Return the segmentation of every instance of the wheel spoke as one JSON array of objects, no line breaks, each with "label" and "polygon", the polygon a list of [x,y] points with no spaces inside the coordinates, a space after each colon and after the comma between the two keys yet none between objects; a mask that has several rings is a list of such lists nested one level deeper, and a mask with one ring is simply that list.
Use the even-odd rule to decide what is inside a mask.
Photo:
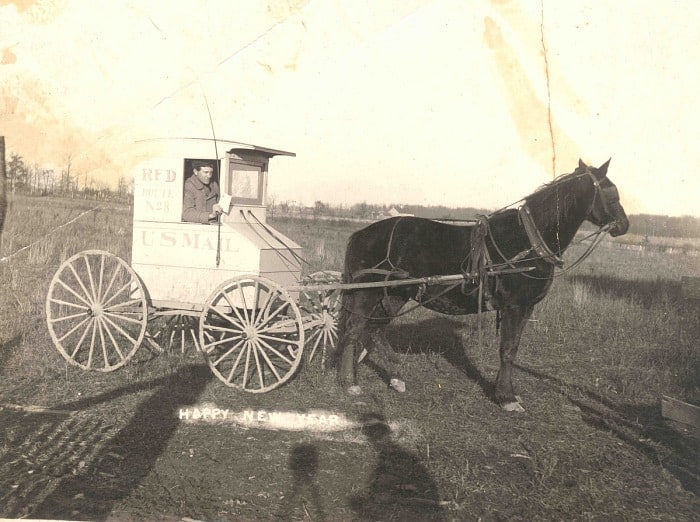
[{"label": "wheel spoke", "polygon": [[271,321],[284,310],[288,305],[287,301],[282,303],[275,311],[272,315],[268,315],[264,318],[265,320],[258,326],[258,331],[267,331],[270,329],[265,329],[263,326]]},{"label": "wheel spoke", "polygon": [[243,375],[243,381],[242,386],[245,390],[246,387],[249,369],[250,361],[250,346],[247,342],[246,347],[246,356],[245,367]]},{"label": "wheel spoke", "polygon": [[98,302],[98,297],[95,286],[94,280],[92,274],[92,269],[90,265],[88,256],[86,254],[83,258],[85,262],[88,278],[90,284],[90,288],[92,292],[92,297],[94,302]]},{"label": "wheel spoke", "polygon": [[[242,317],[238,309],[234,304],[229,297],[227,293],[221,293],[225,299],[238,319],[240,324],[247,325],[249,324],[247,318]],[[233,322],[231,318],[225,317],[231,322]]]},{"label": "wheel spoke", "polygon": [[118,331],[125,337],[131,341],[134,345],[138,344],[138,341],[132,337],[123,329],[117,324],[110,319],[105,315],[104,317],[103,315],[104,321],[105,321]]},{"label": "wheel spoke", "polygon": [[[138,299],[133,299],[117,304],[107,307],[103,307],[103,310],[108,311],[114,311],[119,308],[126,307],[124,306],[138,305],[142,303],[142,299],[136,298]],[[131,312],[134,313],[138,313],[136,312]]]},{"label": "wheel spoke", "polygon": [[81,296],[71,288],[59,278],[58,280],[57,278],[57,283],[74,295],[77,298],[84,303],[87,307],[91,307],[92,305],[90,302]]},{"label": "wheel spoke", "polygon": [[273,353],[278,357],[286,362],[289,366],[293,366],[294,362],[288,358],[275,348],[271,345],[260,338],[258,338],[258,342],[263,346]]},{"label": "wheel spoke", "polygon": [[211,325],[205,325],[204,328],[208,331],[216,331],[230,333],[234,333],[238,334],[243,332],[243,329],[234,329],[223,327]]},{"label": "wheel spoke", "polygon": [[97,295],[97,300],[101,302],[102,294],[102,289],[104,272],[105,264],[105,255],[101,253],[100,258],[100,269],[98,286]]},{"label": "wheel spoke", "polygon": [[105,365],[104,366],[105,368],[109,367],[109,359],[107,353],[107,348],[104,336],[103,327],[102,322],[98,316],[96,321],[98,332],[99,330],[99,335],[101,342],[102,348],[102,352]]},{"label": "wheel spoke", "polygon": [[59,299],[51,298],[50,301],[52,303],[65,306],[76,308],[83,310],[88,310],[90,306],[85,306],[77,303],[73,303],[65,301]]},{"label": "wheel spoke", "polygon": [[260,334],[258,334],[258,338],[261,339],[273,342],[281,342],[287,344],[298,344],[298,340],[288,339],[284,337],[276,337],[268,335]]},{"label": "wheel spoke", "polygon": [[[121,288],[106,301],[103,303],[103,307],[107,307],[115,298],[122,294],[125,290],[131,286],[132,282],[133,281],[128,281],[128,282],[124,284]],[[108,296],[104,295],[105,299]]]},{"label": "wheel spoke", "polygon": [[50,323],[54,324],[60,322],[85,316],[87,315],[85,311],[82,312],[73,314],[52,319],[49,319]]},{"label": "wheel spoke", "polygon": [[[71,359],[74,359],[82,344],[87,335],[87,331],[88,332],[90,328],[89,326],[84,329],[84,330],[74,350],[71,355]],[[85,318],[87,319],[80,324],[83,324],[90,318]]]},{"label": "wheel spoke", "polygon": [[90,293],[85,286],[83,282],[81,277],[78,274],[75,268],[72,264],[73,263],[68,263],[68,266],[80,287],[83,290],[84,294],[90,302],[94,303],[94,301],[91,297]]},{"label": "wheel spoke", "polygon": [[269,367],[275,375],[278,381],[282,379],[277,369],[273,364],[268,355],[267,355],[262,347],[257,347],[257,351],[258,350]]},{"label": "wheel spoke", "polygon": [[83,325],[83,324],[91,319],[88,315],[85,319],[76,325],[67,332],[63,334],[63,336],[59,338],[59,341],[62,341],[68,337],[75,331]]},{"label": "wheel spoke", "polygon": [[313,343],[311,351],[309,355],[309,360],[313,360],[313,358],[320,343],[322,338],[322,334],[325,333],[322,329],[316,329],[312,334],[306,342]]},{"label": "wheel spoke", "polygon": [[94,350],[95,339],[96,335],[96,321],[92,321],[92,332],[89,352],[88,356],[87,367],[91,369]]},{"label": "wheel spoke", "polygon": [[116,280],[118,275],[122,269],[122,267],[121,263],[116,264],[116,269],[113,273],[109,283],[107,287],[102,295],[102,299],[103,299],[108,295],[111,290],[113,285]]},{"label": "wheel spoke", "polygon": [[246,347],[245,347],[240,350],[236,359],[229,372],[227,377],[226,378],[226,382],[230,383],[239,364],[241,359],[244,352],[246,352]]},{"label": "wheel spoke", "polygon": [[122,352],[112,334],[110,329],[105,324],[104,327],[115,349],[119,356],[122,361],[126,359]]},{"label": "wheel spoke", "polygon": [[260,308],[260,312],[255,322],[255,327],[261,327],[260,320],[267,318],[269,314],[270,308],[273,303],[273,292],[268,290],[265,300],[263,304]]},{"label": "wheel spoke", "polygon": [[[218,366],[220,362],[224,360],[226,358],[244,343],[245,343],[245,339],[242,339],[231,348],[227,351],[215,361],[213,363],[214,366]],[[213,346],[220,343],[222,341],[218,341],[209,346]],[[240,358],[240,353],[238,357]],[[211,350],[208,351],[211,352]]]},{"label": "wheel spoke", "polygon": [[264,389],[264,379],[262,370],[262,366],[259,359],[257,347],[255,343],[252,343],[252,350],[253,352],[259,380],[259,385],[260,389]]},{"label": "wheel spoke", "polygon": [[237,338],[233,337],[228,337],[223,339],[216,341],[211,342],[213,343],[208,344],[209,350],[207,350],[207,353],[211,353],[211,352],[215,347],[225,343],[231,342],[235,340],[240,339],[242,343],[246,340],[240,337]]},{"label": "wheel spoke", "polygon": [[117,314],[105,311],[104,310],[104,315],[114,319],[118,319],[126,322],[138,324],[140,324],[143,322],[140,320],[136,319],[126,316],[122,314]]},{"label": "wheel spoke", "polygon": [[238,288],[241,299],[242,304],[243,302],[243,307],[242,307],[245,318],[244,324],[250,325],[249,324],[251,323],[250,319],[248,315],[248,309],[242,285],[238,285]]}]

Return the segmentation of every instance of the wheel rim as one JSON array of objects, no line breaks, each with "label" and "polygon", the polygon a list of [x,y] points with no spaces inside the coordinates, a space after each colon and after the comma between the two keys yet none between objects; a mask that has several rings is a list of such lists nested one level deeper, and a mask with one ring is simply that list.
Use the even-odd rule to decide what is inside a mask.
[{"label": "wheel rim", "polygon": [[142,283],[136,274],[125,261],[107,252],[92,250],[76,254],[63,263],[56,272],[50,284],[46,304],[46,314],[49,333],[57,349],[67,361],[84,369],[105,372],[112,371],[126,364],[137,351],[146,332],[147,316],[147,303]]},{"label": "wheel rim", "polygon": [[[320,347],[320,354],[321,366],[325,368],[327,352],[335,350],[338,339],[338,318],[341,305],[342,291],[338,288],[329,290],[311,291],[301,290],[300,295],[300,310],[316,325],[309,330],[306,342],[306,348],[309,362],[313,361]],[[331,284],[340,284],[342,280],[341,273],[333,271],[320,271],[312,274],[304,278],[303,283],[308,285]]]},{"label": "wheel rim", "polygon": [[304,343],[304,329],[298,307],[285,290],[273,282],[256,276],[246,276],[225,282],[217,288],[208,299],[200,316],[199,332],[200,346],[205,359],[215,375],[226,385],[253,393],[262,393],[276,388],[292,377],[301,360]]}]

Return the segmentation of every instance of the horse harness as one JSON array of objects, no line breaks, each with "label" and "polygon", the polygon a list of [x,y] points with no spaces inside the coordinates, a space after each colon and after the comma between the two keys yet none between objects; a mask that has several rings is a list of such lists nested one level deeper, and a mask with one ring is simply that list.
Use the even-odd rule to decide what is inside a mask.
[{"label": "horse harness", "polygon": [[[561,275],[571,270],[587,258],[603,238],[603,232],[607,232],[611,225],[604,225],[591,235],[599,235],[582,255],[566,269],[552,276],[540,278],[526,273],[535,267],[522,267],[515,266],[525,260],[541,259],[560,269],[564,264],[560,251],[556,253],[548,246],[534,220],[528,205],[525,203],[517,209],[519,220],[530,242],[530,247],[509,258],[505,256],[496,242],[489,225],[489,217],[499,212],[489,215],[481,215],[473,226],[470,236],[470,249],[461,265],[462,281],[448,285],[446,289],[423,301],[427,286],[424,282],[419,284],[414,299],[420,307],[441,297],[459,286],[463,295],[468,296],[478,292],[478,313],[481,317],[483,301],[488,303],[493,297],[488,286],[484,284],[487,277],[496,277],[496,290],[500,282],[500,275],[504,272],[497,267],[508,266],[510,274],[514,272],[529,278],[540,279],[547,279]],[[409,279],[412,275],[407,271],[394,265],[390,258],[394,234],[399,223],[404,218],[400,217],[395,223],[390,235],[385,258],[370,268],[359,270],[350,275],[352,281],[366,275],[381,276],[388,282],[393,278],[400,279]],[[605,213],[609,212],[606,199],[599,181],[587,167],[580,176],[588,175],[591,179],[595,190],[587,215],[593,210],[596,198],[600,197]],[[494,249],[503,261],[493,264],[486,242],[488,235]],[[392,318],[413,311],[412,307],[400,314],[391,314]],[[384,289],[385,297],[389,297],[387,285]],[[390,269],[379,268],[386,263]],[[533,258],[528,257],[533,252],[537,255]],[[590,235],[581,240],[587,239]]]}]

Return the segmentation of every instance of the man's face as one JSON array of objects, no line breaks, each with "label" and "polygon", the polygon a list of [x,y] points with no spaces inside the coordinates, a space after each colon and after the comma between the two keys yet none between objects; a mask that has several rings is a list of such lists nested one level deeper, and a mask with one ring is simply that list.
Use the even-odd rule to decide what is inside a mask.
[{"label": "man's face", "polygon": [[199,169],[194,169],[194,173],[202,184],[208,185],[210,183],[213,172],[213,168],[204,166]]}]

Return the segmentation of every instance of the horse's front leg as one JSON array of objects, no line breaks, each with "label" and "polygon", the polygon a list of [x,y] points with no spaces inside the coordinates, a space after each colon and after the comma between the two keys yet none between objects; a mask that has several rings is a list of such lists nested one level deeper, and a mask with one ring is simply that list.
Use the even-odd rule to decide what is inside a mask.
[{"label": "horse's front leg", "polygon": [[511,305],[504,308],[502,312],[500,347],[499,351],[500,359],[500,368],[496,380],[494,397],[496,402],[502,406],[506,411],[513,411],[524,412],[524,408],[520,404],[516,398],[512,382],[512,368],[515,361],[523,329],[532,313],[534,306]]}]

